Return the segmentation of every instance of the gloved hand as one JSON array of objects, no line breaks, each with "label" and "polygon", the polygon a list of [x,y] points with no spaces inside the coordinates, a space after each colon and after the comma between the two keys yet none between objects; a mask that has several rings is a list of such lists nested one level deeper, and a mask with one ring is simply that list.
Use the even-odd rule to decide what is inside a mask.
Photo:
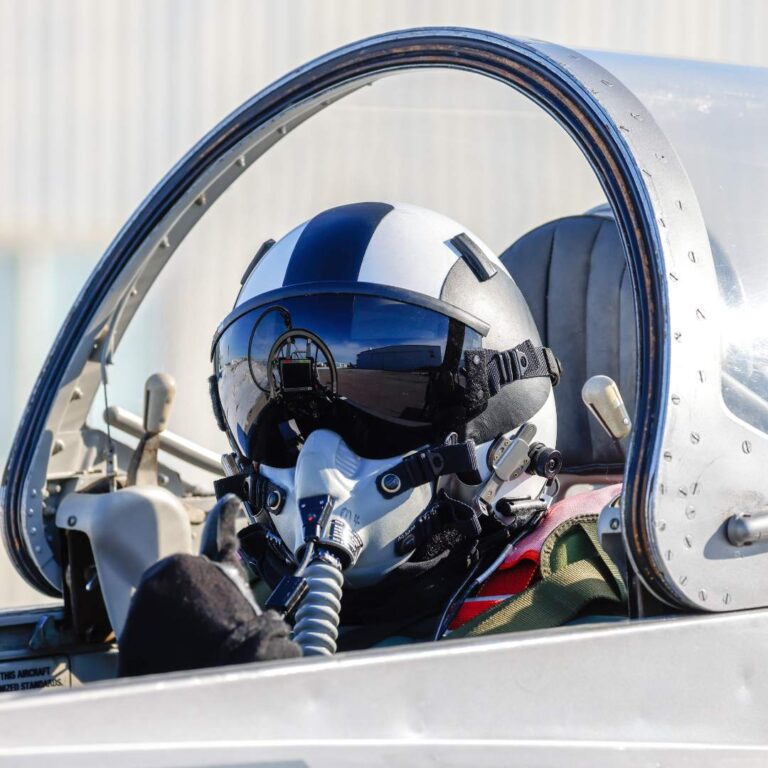
[{"label": "gloved hand", "polygon": [[235,496],[226,496],[211,511],[203,536],[202,550],[209,556],[173,555],[158,562],[146,571],[132,600],[125,626],[119,640],[119,675],[129,676],[267,660],[291,658],[301,655],[299,647],[290,640],[290,628],[274,611],[262,612],[254,600],[236,554],[235,520],[240,503]]}]

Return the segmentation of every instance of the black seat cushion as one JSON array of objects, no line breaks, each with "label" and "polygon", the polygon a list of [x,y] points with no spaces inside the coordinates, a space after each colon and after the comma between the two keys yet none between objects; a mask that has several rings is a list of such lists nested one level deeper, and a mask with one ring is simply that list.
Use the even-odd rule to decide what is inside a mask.
[{"label": "black seat cushion", "polygon": [[584,474],[621,471],[624,461],[623,450],[610,439],[588,412],[581,398],[581,387],[594,374],[605,374],[616,380],[631,416],[634,412],[636,365],[637,360],[633,295],[623,247],[614,220],[601,215],[568,216],[545,224],[524,235],[501,255],[501,259],[527,299],[544,343],[552,348],[563,364],[564,373],[555,393],[558,415],[558,447],[564,455],[565,470]]}]

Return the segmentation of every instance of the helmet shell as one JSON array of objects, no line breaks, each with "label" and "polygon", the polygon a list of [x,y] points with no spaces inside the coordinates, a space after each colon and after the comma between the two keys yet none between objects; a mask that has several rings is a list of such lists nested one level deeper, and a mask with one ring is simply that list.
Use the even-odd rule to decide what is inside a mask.
[{"label": "helmet shell", "polygon": [[[219,328],[213,346],[240,309],[267,293],[291,294],[311,285],[316,292],[326,282],[330,292],[342,284],[348,291],[377,285],[396,290],[402,297],[451,315],[471,318],[475,328],[483,328],[483,348],[500,351],[510,349],[529,339],[536,346],[542,345],[533,317],[521,292],[495,253],[481,240],[456,221],[435,212],[405,203],[364,202],[339,206],[322,212],[289,232],[255,259],[244,279],[232,313]],[[511,382],[490,399],[484,411],[459,428],[461,439],[472,438],[479,446],[532,420],[538,428],[537,439],[554,446],[556,434],[556,414],[548,378],[533,378]],[[453,240],[463,233],[480,253],[488,276],[478,275],[478,271]],[[224,413],[248,413],[248,404],[222,404]]]}]

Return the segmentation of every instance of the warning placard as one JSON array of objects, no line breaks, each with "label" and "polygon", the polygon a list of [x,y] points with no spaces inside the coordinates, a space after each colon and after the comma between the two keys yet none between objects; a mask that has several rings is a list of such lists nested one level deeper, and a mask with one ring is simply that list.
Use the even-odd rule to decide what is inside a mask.
[{"label": "warning placard", "polygon": [[0,693],[66,687],[71,687],[71,676],[67,657],[19,659],[18,660],[0,663]]}]

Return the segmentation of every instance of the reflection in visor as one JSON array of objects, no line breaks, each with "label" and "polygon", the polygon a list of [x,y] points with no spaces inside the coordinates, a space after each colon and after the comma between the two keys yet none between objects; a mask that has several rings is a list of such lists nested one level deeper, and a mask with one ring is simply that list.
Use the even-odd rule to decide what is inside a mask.
[{"label": "reflection in visor", "polygon": [[216,347],[215,358],[220,397],[231,432],[237,437],[240,449],[247,457],[254,430],[260,429],[259,417],[268,402],[276,402],[289,410],[313,398],[338,399],[379,418],[405,426],[423,426],[433,424],[443,408],[455,400],[456,379],[465,349],[481,349],[481,335],[457,321],[432,310],[386,298],[340,294],[329,294],[286,298],[270,306],[257,308],[239,318],[223,332]]}]

